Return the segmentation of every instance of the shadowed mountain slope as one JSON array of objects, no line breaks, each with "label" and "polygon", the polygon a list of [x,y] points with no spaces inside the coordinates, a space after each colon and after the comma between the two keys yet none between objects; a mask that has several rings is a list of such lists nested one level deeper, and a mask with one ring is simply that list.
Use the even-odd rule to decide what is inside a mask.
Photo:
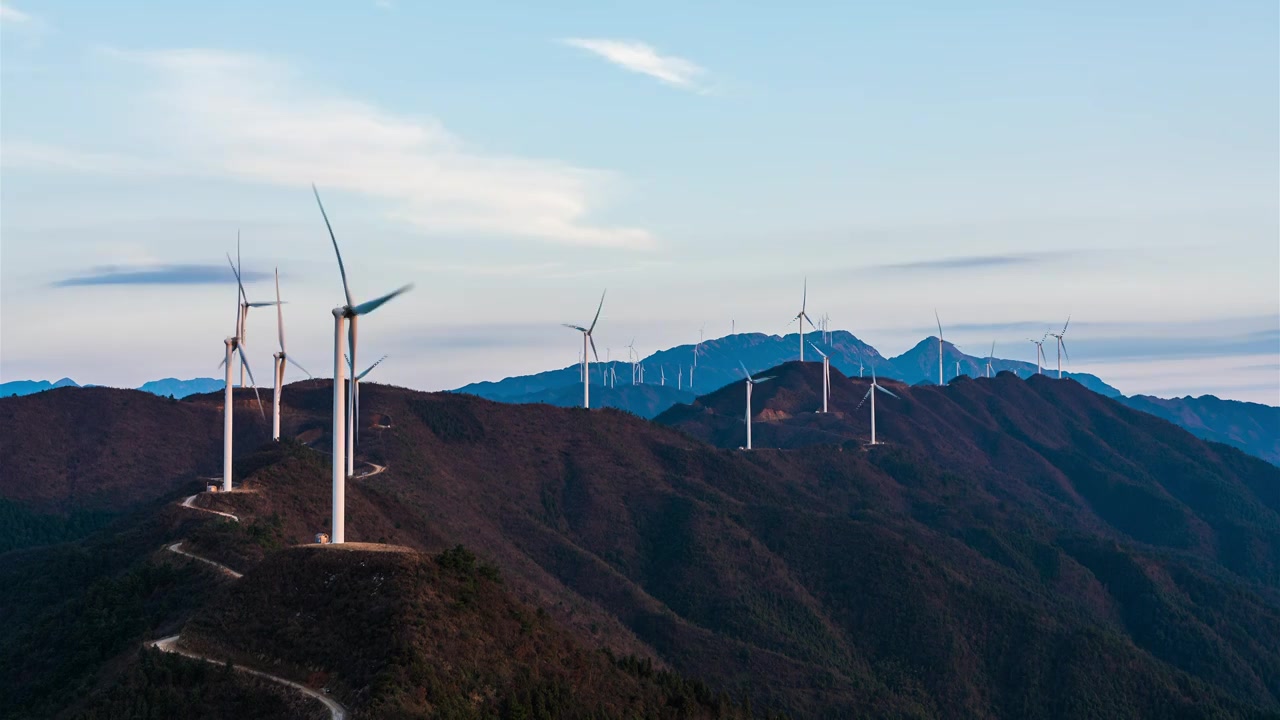
[{"label": "shadowed mountain slope", "polygon": [[[820,364],[782,365],[778,378],[757,388],[758,438],[796,449],[743,452],[709,446],[694,435],[734,448],[743,410],[741,385],[730,386],[664,415],[679,431],[616,412],[495,403],[467,395],[422,393],[370,384],[362,389],[360,459],[386,466],[385,472],[348,482],[348,540],[389,542],[436,553],[462,543],[496,564],[513,596],[546,610],[580,642],[643,656],[797,716],[1163,716],[1280,712],[1280,582],[1276,572],[1280,533],[1280,469],[1089,392],[1072,381],[1001,377],[928,388],[885,383],[903,397],[878,403],[886,446],[863,450],[866,406],[854,410],[867,385],[834,373],[836,414],[815,416]],[[288,386],[284,430],[311,443],[241,451],[246,492],[200,499],[240,515],[243,523],[213,526],[192,545],[251,572],[272,562],[277,547],[303,542],[328,525],[327,382]]]}]

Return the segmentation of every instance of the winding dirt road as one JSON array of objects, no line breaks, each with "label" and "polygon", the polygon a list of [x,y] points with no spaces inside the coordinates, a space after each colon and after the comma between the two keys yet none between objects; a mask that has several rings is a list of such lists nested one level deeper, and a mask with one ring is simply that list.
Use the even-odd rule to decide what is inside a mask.
[{"label": "winding dirt road", "polygon": [[185,551],[181,549],[182,542],[178,542],[168,545],[166,549],[177,554],[205,563],[214,567],[236,579],[243,577],[242,573],[240,573],[224,565],[200,556]]},{"label": "winding dirt road", "polygon": [[196,494],[185,499],[181,504],[182,507],[227,517],[236,522],[240,521],[236,515],[197,506],[193,504],[198,494]]},{"label": "winding dirt road", "polygon": [[365,479],[380,474],[386,470],[386,466],[366,461],[364,462],[374,469],[361,474],[354,477],[353,479]]},{"label": "winding dirt road", "polygon": [[[242,666],[232,666],[235,670],[263,678],[289,687],[318,700],[324,704],[329,711],[331,720],[348,720],[348,712],[342,705],[320,692],[293,681],[256,670]],[[178,654],[186,657],[219,665],[224,662],[177,647],[179,635],[174,635],[147,643],[148,646],[164,652]]]}]

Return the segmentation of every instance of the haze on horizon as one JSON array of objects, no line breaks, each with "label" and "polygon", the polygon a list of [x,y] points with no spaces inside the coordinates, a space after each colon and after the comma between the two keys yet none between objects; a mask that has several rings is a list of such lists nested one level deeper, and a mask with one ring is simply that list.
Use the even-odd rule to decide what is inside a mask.
[{"label": "haze on horizon", "polygon": [[[0,380],[60,378],[129,387],[164,376],[213,376],[233,324],[234,280],[224,262],[240,230],[252,301],[272,297],[271,270],[280,267],[290,354],[315,373],[327,374],[340,280],[309,184],[320,185],[358,296],[409,282],[418,287],[361,325],[362,356],[391,355],[378,380],[428,390],[573,364],[580,340],[558,324],[588,320],[602,289],[610,290],[596,338],[602,356],[634,339],[642,354],[730,331],[782,333],[808,276],[810,310],[892,356],[932,333],[936,306],[949,339],[971,354],[1034,360],[1027,340],[1071,318],[1069,371],[1094,373],[1127,394],[1204,394],[1280,405],[1280,12],[1274,2],[1080,4],[1013,8],[995,3],[714,9],[660,1],[624,8],[574,2],[549,8],[483,1],[448,7],[388,0],[262,6],[240,0],[207,7],[2,0],[0,21]],[[253,312],[246,339],[256,367],[268,368],[276,336],[270,312]]]}]

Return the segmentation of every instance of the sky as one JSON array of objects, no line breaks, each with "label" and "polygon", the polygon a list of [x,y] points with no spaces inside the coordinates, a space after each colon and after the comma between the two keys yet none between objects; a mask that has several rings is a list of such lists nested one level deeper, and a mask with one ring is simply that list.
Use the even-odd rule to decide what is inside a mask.
[{"label": "sky", "polygon": [[[274,299],[273,271],[279,270],[288,353],[317,376],[333,373],[332,308],[343,303],[341,279],[310,184],[317,185],[341,245],[353,296],[361,302],[411,282],[416,287],[360,321],[361,358],[391,357],[369,379],[430,390],[572,365],[581,340],[559,323],[586,324],[607,287],[596,344],[617,358],[632,339],[643,354],[731,331],[785,332],[808,282],[808,310],[893,356],[933,333],[936,308],[948,339],[972,354],[1035,360],[1029,338],[1070,322],[1068,370],[1095,373],[1127,394],[1203,395],[1280,404],[1280,23],[1276,2],[895,3],[473,2],[448,4],[389,0],[188,3],[0,1],[0,380],[73,378],[79,382],[133,387],[153,378],[216,376],[225,336],[234,333],[234,280],[225,260],[239,236],[250,301]],[[277,343],[273,311],[251,311],[245,337],[250,364],[265,382]]]}]

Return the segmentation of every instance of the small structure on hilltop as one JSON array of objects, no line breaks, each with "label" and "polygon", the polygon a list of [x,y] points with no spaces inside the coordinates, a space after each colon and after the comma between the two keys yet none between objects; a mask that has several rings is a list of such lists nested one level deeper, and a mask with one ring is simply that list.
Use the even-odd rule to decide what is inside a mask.
[{"label": "small structure on hilltop", "polygon": [[327,533],[320,532],[315,534],[315,544],[330,544],[330,538]]},{"label": "small structure on hilltop", "polygon": [[209,483],[206,487],[206,492],[211,493],[215,493],[219,491],[219,486],[213,483]]}]

